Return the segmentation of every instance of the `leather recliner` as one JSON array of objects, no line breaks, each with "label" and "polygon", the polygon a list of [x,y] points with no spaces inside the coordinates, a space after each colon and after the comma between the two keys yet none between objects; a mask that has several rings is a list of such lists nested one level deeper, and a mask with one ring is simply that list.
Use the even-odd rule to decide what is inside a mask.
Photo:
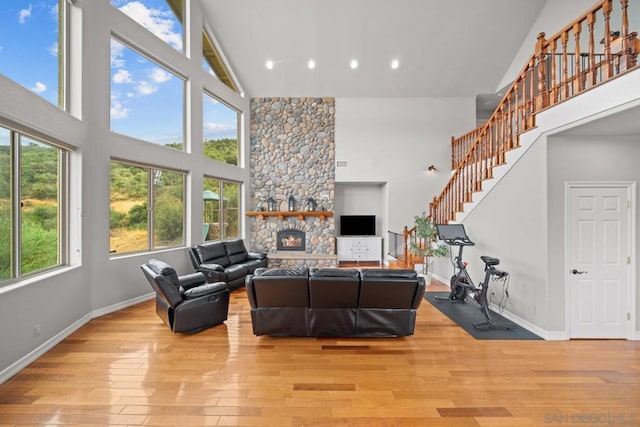
[{"label": "leather recliner", "polygon": [[414,270],[363,269],[361,273],[361,286],[358,305],[357,335],[366,336],[386,336],[390,334],[396,334],[402,336],[413,335],[417,311],[425,294],[426,284],[423,277],[419,277]]},{"label": "leather recliner", "polygon": [[142,271],[156,293],[156,313],[170,329],[173,333],[184,332],[195,332],[224,322],[228,317],[229,291],[225,282],[207,283],[204,274],[198,272],[181,276],[177,275],[175,269],[165,262],[157,259],[152,259],[141,266]]},{"label": "leather recliner", "polygon": [[309,315],[309,327],[311,336],[356,336],[356,315],[360,285],[360,272],[355,269],[342,269],[324,268],[311,270],[309,280],[310,306]]},{"label": "leather recliner", "polygon": [[274,269],[258,268],[253,275],[247,276],[246,284],[248,297],[251,308],[251,312],[253,331],[255,335],[287,336],[309,336],[308,324],[309,308],[309,291],[308,284],[309,272],[307,268],[286,268]]}]

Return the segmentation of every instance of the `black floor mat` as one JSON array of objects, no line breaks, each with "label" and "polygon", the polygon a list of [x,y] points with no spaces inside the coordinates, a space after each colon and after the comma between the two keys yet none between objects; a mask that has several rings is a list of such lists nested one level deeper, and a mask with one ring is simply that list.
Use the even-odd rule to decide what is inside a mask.
[{"label": "black floor mat", "polygon": [[478,329],[472,325],[481,323],[485,321],[479,307],[475,302],[469,301],[462,303],[452,303],[448,301],[442,301],[436,300],[436,296],[440,298],[448,298],[449,292],[426,292],[425,299],[476,339],[513,340],[540,340],[543,339],[491,310],[491,316],[496,325],[510,327],[506,330],[496,329]]}]

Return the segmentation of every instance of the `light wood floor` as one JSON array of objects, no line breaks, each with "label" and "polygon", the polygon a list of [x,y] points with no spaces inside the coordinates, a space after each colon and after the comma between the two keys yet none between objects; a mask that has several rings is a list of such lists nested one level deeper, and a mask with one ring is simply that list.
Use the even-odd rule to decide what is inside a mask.
[{"label": "light wood floor", "polygon": [[228,319],[224,324],[193,335],[172,335],[155,314],[152,300],[93,320],[37,361],[0,386],[0,425],[75,425],[360,426],[581,426],[640,425],[640,342],[620,341],[476,341],[425,301],[420,307],[414,336],[395,339],[338,339],[254,337],[245,290],[233,292]]}]

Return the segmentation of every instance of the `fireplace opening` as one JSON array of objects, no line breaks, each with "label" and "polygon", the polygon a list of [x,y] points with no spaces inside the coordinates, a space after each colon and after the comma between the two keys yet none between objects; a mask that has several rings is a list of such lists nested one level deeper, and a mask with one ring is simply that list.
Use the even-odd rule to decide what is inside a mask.
[{"label": "fireplace opening", "polygon": [[304,231],[295,229],[285,229],[277,231],[277,251],[305,251],[306,247],[306,234]]}]

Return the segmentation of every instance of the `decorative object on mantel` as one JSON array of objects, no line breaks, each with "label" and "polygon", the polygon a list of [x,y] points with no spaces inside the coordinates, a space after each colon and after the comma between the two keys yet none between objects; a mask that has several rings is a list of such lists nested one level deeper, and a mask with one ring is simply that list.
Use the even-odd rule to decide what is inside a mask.
[{"label": "decorative object on mantel", "polygon": [[261,220],[267,217],[278,217],[279,220],[284,220],[285,217],[297,216],[299,220],[304,220],[308,216],[316,216],[323,220],[324,220],[328,217],[332,217],[334,212],[326,211],[298,211],[288,212],[282,211],[276,212],[268,211],[270,212],[256,211],[248,211],[244,213],[247,216],[254,216]]},{"label": "decorative object on mantel", "polygon": [[264,203],[266,199],[261,193],[256,193],[255,197],[258,201],[256,205],[256,211],[257,211],[261,212],[265,210],[264,205]]},{"label": "decorative object on mantel", "polygon": [[316,211],[316,203],[312,196],[307,199],[306,207],[305,210],[311,212]]},{"label": "decorative object on mantel", "polygon": [[294,212],[295,210],[295,199],[293,195],[290,195],[288,199],[288,211],[290,212]]},{"label": "decorative object on mantel", "polygon": [[267,200],[268,210],[270,212],[275,212],[276,210],[276,202],[274,198],[270,196]]},{"label": "decorative object on mantel", "polygon": [[322,202],[321,211],[326,211],[327,207],[328,206],[326,206],[329,200],[329,196],[327,193],[323,192],[322,194],[321,192],[320,198]]}]

